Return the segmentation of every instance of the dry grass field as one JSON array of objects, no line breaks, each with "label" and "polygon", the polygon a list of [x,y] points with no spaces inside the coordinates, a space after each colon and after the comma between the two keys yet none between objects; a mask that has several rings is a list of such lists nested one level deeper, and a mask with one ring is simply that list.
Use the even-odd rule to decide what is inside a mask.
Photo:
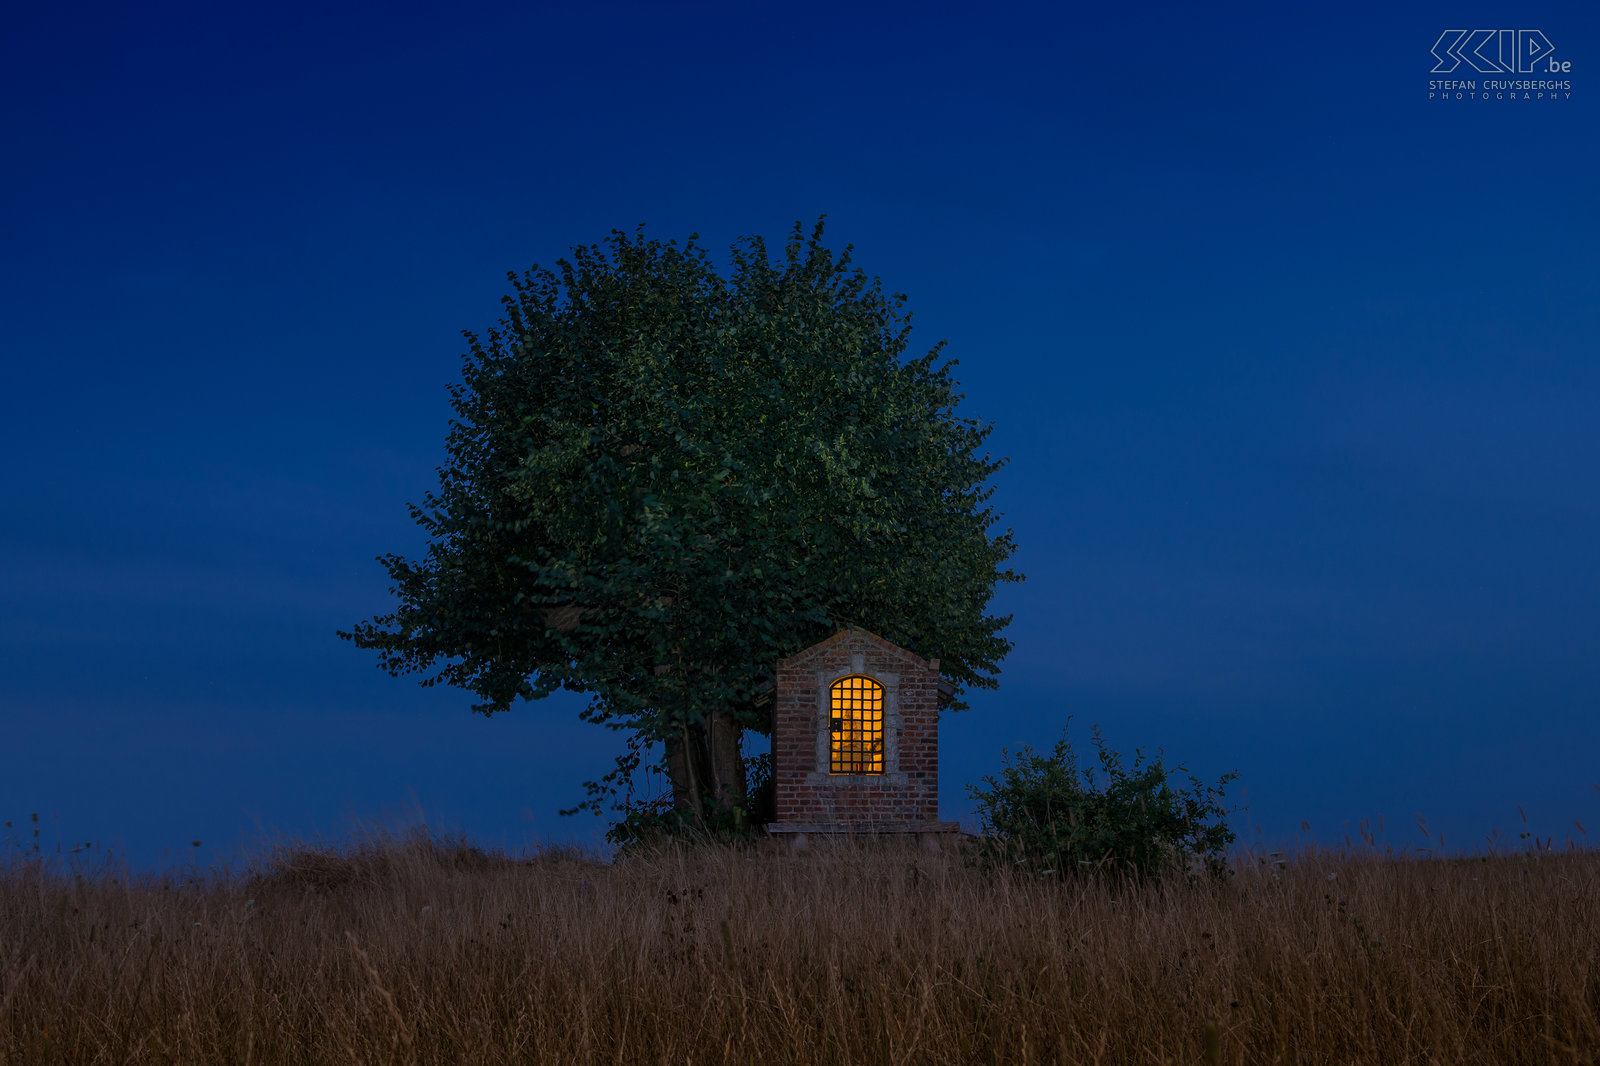
[{"label": "dry grass field", "polygon": [[0,1060],[7,1064],[550,1063],[680,1064],[969,1063],[1563,1063],[1600,1061],[1600,854],[1591,851],[1455,860],[1400,859],[1379,854],[1308,852],[1280,864],[1243,857],[1229,882],[1153,886],[995,877],[963,866],[959,858],[894,847],[843,847],[793,855],[777,849],[679,849],[608,864],[556,851],[515,858],[415,835],[326,848],[282,847],[247,872],[160,880],[12,858],[0,870]]}]

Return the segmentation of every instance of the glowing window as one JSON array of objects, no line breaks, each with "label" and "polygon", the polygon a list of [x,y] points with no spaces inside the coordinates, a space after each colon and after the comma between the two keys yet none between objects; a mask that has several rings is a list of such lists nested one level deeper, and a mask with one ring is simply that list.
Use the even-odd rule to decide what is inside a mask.
[{"label": "glowing window", "polygon": [[853,676],[838,680],[831,686],[831,773],[840,774],[883,773],[883,730],[884,688],[871,678]]}]

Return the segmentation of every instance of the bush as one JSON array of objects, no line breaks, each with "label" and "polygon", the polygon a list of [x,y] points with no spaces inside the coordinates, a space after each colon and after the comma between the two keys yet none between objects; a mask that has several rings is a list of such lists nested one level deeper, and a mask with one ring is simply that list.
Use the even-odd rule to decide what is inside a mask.
[{"label": "bush", "polygon": [[629,853],[679,840],[728,843],[746,843],[764,837],[764,826],[775,818],[775,793],[770,754],[764,753],[745,759],[747,794],[745,804],[724,808],[707,799],[703,819],[674,810],[670,793],[649,800],[629,803],[624,807],[624,817],[607,831],[606,839],[620,848],[621,853]]},{"label": "bush", "polygon": [[[1065,733],[1048,756],[1024,747],[1014,756],[1004,751],[1002,773],[967,789],[977,804],[983,833],[974,855],[985,866],[1016,865],[1037,873],[1060,875],[1087,870],[1131,874],[1143,880],[1187,869],[1199,862],[1213,876],[1224,875],[1226,851],[1236,838],[1225,819],[1232,811],[1221,804],[1226,785],[1238,778],[1237,772],[1226,773],[1209,789],[1191,775],[1189,789],[1174,788],[1160,753],[1149,762],[1140,748],[1130,769],[1124,769],[1121,757],[1107,746],[1097,725],[1091,732],[1098,754],[1100,789],[1093,768],[1080,768]],[[1171,772],[1189,773],[1181,765]]]}]

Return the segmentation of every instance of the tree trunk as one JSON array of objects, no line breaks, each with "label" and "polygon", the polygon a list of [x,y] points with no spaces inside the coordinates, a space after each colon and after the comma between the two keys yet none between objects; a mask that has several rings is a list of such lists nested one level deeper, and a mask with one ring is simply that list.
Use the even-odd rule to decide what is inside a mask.
[{"label": "tree trunk", "polygon": [[716,800],[725,808],[744,807],[746,800],[746,784],[743,760],[740,751],[741,730],[728,710],[720,709],[709,716],[707,723],[709,734],[709,752]]},{"label": "tree trunk", "polygon": [[673,792],[673,807],[675,811],[699,819],[703,813],[700,783],[704,778],[702,771],[704,760],[697,728],[682,722],[677,736],[668,737],[665,743],[668,772]]},{"label": "tree trunk", "polygon": [[674,810],[693,816],[703,816],[707,800],[726,808],[745,805],[746,799],[746,780],[740,748],[741,729],[727,711],[712,712],[704,723],[694,724],[682,723],[677,736],[668,738],[665,745],[668,774],[672,785]]}]

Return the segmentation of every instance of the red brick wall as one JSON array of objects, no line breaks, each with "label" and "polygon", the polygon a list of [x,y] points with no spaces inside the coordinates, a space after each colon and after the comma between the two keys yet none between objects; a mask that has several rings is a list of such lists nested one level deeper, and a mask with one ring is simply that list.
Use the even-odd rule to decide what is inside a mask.
[{"label": "red brick wall", "polygon": [[[847,630],[777,665],[773,742],[777,823],[928,822],[938,818],[938,676],[936,665],[862,630]],[[826,702],[818,696],[838,677],[856,673],[852,656],[861,655],[860,673],[885,683],[885,775],[830,775],[827,760],[818,761],[818,729],[826,730]]]}]

